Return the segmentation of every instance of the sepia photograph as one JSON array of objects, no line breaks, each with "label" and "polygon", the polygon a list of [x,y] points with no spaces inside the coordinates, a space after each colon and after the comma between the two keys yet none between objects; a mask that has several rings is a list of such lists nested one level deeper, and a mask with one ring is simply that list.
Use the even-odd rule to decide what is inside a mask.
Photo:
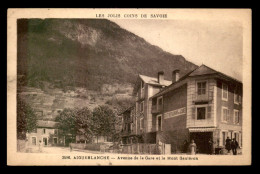
[{"label": "sepia photograph", "polygon": [[[11,26],[8,30],[8,99],[13,104],[8,103],[8,144],[12,143],[8,150],[9,165],[205,165],[226,165],[221,159],[228,159],[227,165],[250,165],[251,151],[251,115],[250,102],[251,64],[250,25],[251,15],[250,10],[228,10],[184,9],[145,9],[114,9],[82,9],[77,15],[64,9],[62,17],[59,9],[31,9],[35,16],[19,9],[9,9],[8,21]],[[222,15],[228,17],[223,20]]]}]

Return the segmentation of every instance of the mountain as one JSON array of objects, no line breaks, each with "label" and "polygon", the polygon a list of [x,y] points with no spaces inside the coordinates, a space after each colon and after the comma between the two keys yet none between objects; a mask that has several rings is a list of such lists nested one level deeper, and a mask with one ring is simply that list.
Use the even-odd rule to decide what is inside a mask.
[{"label": "mountain", "polygon": [[172,71],[179,68],[181,76],[197,67],[197,66],[190,62],[180,55],[174,55],[164,51],[162,49],[147,42],[142,38],[122,28],[115,23],[105,19],[20,19],[17,21],[18,31],[18,64],[17,68],[19,76],[26,77],[21,81],[21,85],[26,86],[40,88],[44,81],[52,84],[58,88],[63,89],[68,86],[77,87],[82,87],[91,90],[98,91],[103,90],[105,85],[122,84],[128,84],[132,85],[136,80],[138,73],[156,77],[158,71],[164,71],[166,79],[170,80]]}]

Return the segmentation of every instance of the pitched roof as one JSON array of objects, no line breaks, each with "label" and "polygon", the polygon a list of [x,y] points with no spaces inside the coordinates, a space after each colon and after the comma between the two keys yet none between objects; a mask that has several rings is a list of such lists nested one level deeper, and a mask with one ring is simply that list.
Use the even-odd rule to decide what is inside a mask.
[{"label": "pitched roof", "polygon": [[140,75],[139,73],[139,77],[146,83],[153,85],[170,86],[169,85],[173,82],[166,80],[164,80],[163,83],[158,83],[158,79],[154,77],[144,76],[146,75]]},{"label": "pitched roof", "polygon": [[136,94],[138,87],[139,89],[140,83],[139,84],[140,80],[140,79],[144,81],[144,83],[151,84],[149,85],[164,86],[168,86],[173,82],[166,80],[164,80],[163,83],[158,83],[158,79],[154,77],[145,76],[145,75],[138,74],[138,77],[133,90],[133,94]]},{"label": "pitched roof", "polygon": [[58,122],[51,121],[39,120],[37,122],[37,127],[50,128],[55,128],[56,127]]},{"label": "pitched roof", "polygon": [[203,65],[200,66],[196,69],[190,74],[188,75],[191,76],[206,75],[218,73],[217,71],[210,68],[205,65],[201,64]]},{"label": "pitched roof", "polygon": [[164,89],[153,96],[150,98],[153,98],[159,96],[172,90],[173,88],[174,90],[175,85],[178,84],[184,80],[189,77],[199,76],[206,75],[210,75],[217,74],[229,79],[230,79],[239,83],[243,83],[242,82],[234,78],[222,73],[211,68],[203,64],[202,65],[196,68],[185,75],[176,82],[164,88]]}]

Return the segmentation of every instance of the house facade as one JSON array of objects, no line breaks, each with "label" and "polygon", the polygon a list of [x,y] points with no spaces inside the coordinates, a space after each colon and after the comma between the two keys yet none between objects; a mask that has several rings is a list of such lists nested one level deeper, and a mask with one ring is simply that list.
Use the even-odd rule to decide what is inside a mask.
[{"label": "house facade", "polygon": [[[184,144],[185,141],[190,142],[191,138],[195,141],[199,153],[208,153],[210,147],[208,142],[212,139],[214,148],[225,146],[225,141],[227,137],[234,138],[239,142],[239,146],[242,146],[242,84],[241,82],[222,73],[216,71],[204,65],[202,65],[179,79],[178,76],[178,69],[174,74],[176,77],[172,84],[155,95],[151,98],[153,105],[152,113],[153,115],[153,131],[157,134],[156,138],[163,142],[171,145],[173,154],[186,150]],[[163,100],[162,104],[157,102]]]},{"label": "house facade", "polygon": [[[180,71],[176,70],[172,72],[172,81],[162,81],[163,73],[159,72],[157,79],[139,75],[133,94],[136,98],[136,105],[123,114],[125,114],[123,124],[127,125],[130,131],[124,136],[130,135],[131,131],[131,136],[135,135],[141,137],[138,142],[151,143],[162,142],[166,144],[171,144],[171,153],[177,153],[187,151],[186,143],[193,139],[197,145],[198,153],[208,153],[209,149],[209,140],[213,141],[213,147],[225,147],[225,141],[227,137],[234,138],[238,141],[240,147],[242,147],[242,83],[235,79],[204,65],[202,65],[180,78]],[[129,122],[125,121],[130,118]]]},{"label": "house facade", "polygon": [[54,146],[60,144],[62,144],[62,140],[58,138],[58,135],[57,122],[51,121],[38,120],[37,123],[37,127],[35,131],[27,134],[28,145],[31,146],[38,146],[40,141],[42,142],[44,146]]},{"label": "house facade", "polygon": [[123,116],[122,127],[123,125],[122,132],[123,143],[137,142],[141,143],[145,142],[150,143],[155,143],[156,139],[155,137],[156,135],[152,130],[152,115],[151,111],[152,107],[152,102],[148,99],[158,92],[163,88],[170,85],[172,81],[164,80],[164,72],[158,72],[157,78],[145,76],[146,75],[138,75],[138,77],[134,87],[133,94],[135,98],[135,105],[127,110],[122,114]]}]

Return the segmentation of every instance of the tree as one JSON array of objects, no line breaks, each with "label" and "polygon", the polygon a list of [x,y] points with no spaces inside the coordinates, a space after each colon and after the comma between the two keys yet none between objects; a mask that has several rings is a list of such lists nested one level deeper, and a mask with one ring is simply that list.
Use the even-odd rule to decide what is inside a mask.
[{"label": "tree", "polygon": [[116,117],[112,109],[111,110],[108,106],[102,105],[104,106],[99,106],[95,108],[94,107],[92,119],[93,121],[93,132],[97,137],[98,140],[98,136],[108,136],[113,138],[113,135],[114,137],[116,131],[115,130]]},{"label": "tree", "polygon": [[59,128],[60,135],[64,136],[64,139],[65,137],[67,144],[69,140],[70,143],[71,142],[75,139],[77,131],[76,128],[76,109],[65,108],[56,118],[55,121],[59,122],[58,125],[58,130]]},{"label": "tree", "polygon": [[17,99],[17,138],[20,139],[25,139],[26,137],[26,132],[31,132],[35,130],[37,126],[37,117],[34,110],[27,104],[23,101],[21,97],[18,94]]},{"label": "tree", "polygon": [[82,109],[77,108],[69,109],[71,108],[66,108],[56,117],[56,121],[59,122],[58,127],[59,130],[61,135],[66,137],[65,138],[67,143],[76,141],[76,135],[86,135],[84,136],[89,137],[88,134],[92,135],[91,126],[92,128],[92,122],[91,118],[92,114],[90,110],[86,107],[84,108],[80,108]]},{"label": "tree", "polygon": [[93,125],[92,118],[92,114],[91,109],[90,111],[87,107],[83,107],[85,108],[78,109],[76,115],[76,123],[77,135],[84,135],[85,143],[86,141],[88,142],[92,140],[93,135],[94,135],[92,131]]}]

